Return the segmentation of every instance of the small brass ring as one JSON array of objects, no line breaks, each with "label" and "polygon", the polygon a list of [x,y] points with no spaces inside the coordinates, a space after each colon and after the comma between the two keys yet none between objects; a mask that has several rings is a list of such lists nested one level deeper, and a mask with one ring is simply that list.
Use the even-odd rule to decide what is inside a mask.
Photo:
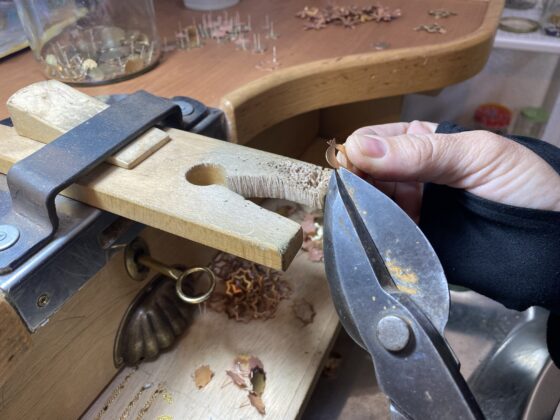
[{"label": "small brass ring", "polygon": [[[179,278],[176,283],[176,292],[178,296],[181,300],[190,304],[198,304],[203,302],[207,300],[213,292],[215,288],[216,284],[216,279],[215,275],[209,268],[203,267],[194,267],[184,272]],[[189,275],[196,273],[197,272],[205,272],[210,277],[211,283],[209,289],[203,294],[199,296],[190,296],[184,293],[182,288],[183,282]]]}]

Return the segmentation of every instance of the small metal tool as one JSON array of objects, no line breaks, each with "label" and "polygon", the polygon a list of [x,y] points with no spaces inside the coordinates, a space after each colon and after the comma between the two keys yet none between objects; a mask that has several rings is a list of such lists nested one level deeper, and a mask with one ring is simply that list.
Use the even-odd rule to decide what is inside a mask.
[{"label": "small metal tool", "polygon": [[371,354],[380,387],[390,400],[392,419],[483,419],[483,415],[466,382],[459,372],[459,363],[442,335],[449,313],[449,293],[446,279],[440,263],[430,244],[414,222],[388,197],[354,174],[342,168],[333,172],[326,201],[324,221],[324,248],[327,276],[334,302],[342,323],[353,339]]}]

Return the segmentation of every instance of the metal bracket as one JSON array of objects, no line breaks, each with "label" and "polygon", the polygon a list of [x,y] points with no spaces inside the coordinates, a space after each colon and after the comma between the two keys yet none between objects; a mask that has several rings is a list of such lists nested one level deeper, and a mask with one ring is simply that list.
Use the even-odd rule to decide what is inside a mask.
[{"label": "metal bracket", "polygon": [[[222,110],[207,106],[195,99],[183,96],[176,96],[170,99],[170,100],[176,103],[181,109],[183,116],[183,130],[221,140],[228,140],[228,127],[225,115]],[[111,105],[120,101],[129,96],[126,94],[113,94],[107,96],[103,95],[98,98]]]},{"label": "metal bracket", "polygon": [[59,192],[72,184],[81,176],[92,170],[110,156],[157,123],[162,121],[167,126],[183,128],[183,122],[181,108],[171,101],[155,96],[143,91],[139,91],[116,103],[42,148],[28,157],[16,163],[8,172],[7,179],[12,201],[11,207],[6,214],[0,216],[0,224],[14,226],[19,229],[19,238],[14,244],[0,252],[2,259],[0,274],[9,273],[31,256],[52,238],[58,227],[59,222],[55,205],[55,199]]}]

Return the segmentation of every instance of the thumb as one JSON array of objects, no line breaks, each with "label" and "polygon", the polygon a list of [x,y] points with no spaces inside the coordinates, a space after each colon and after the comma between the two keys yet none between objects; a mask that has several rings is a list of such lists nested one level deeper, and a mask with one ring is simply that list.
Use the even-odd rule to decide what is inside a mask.
[{"label": "thumb", "polygon": [[355,133],[348,138],[345,144],[346,153],[352,164],[375,179],[385,181],[407,181],[430,182],[468,190],[484,198],[512,205],[553,210],[560,210],[560,175],[538,156],[520,144],[490,132],[482,131],[468,131],[454,134],[407,134],[385,137],[369,134]]},{"label": "thumb", "polygon": [[437,134],[433,133],[419,134],[406,134],[385,137],[369,134],[361,134],[355,133],[349,137],[345,145],[347,154],[352,163],[360,169],[377,179],[388,181],[408,181],[433,182],[453,186],[468,187],[465,177],[473,175],[493,161],[503,155],[502,151],[508,147],[507,140],[488,132],[466,132],[454,134]]}]

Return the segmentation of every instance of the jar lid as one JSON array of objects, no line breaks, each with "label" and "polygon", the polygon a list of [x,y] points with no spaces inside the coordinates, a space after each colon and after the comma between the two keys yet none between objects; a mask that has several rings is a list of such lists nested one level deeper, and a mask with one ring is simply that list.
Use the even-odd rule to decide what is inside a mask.
[{"label": "jar lid", "polygon": [[549,118],[549,114],[545,109],[537,107],[525,107],[521,109],[521,113],[524,117],[533,122],[540,123],[546,123]]},{"label": "jar lid", "polygon": [[509,17],[501,17],[499,25],[499,29],[509,32],[518,33],[528,33],[537,31],[540,27],[540,25],[537,21],[525,18],[508,16]]},{"label": "jar lid", "polygon": [[496,103],[486,103],[488,104],[483,104],[477,107],[475,111],[474,118],[476,122],[490,129],[494,129],[505,128],[510,124],[512,115],[511,110],[503,105]]},{"label": "jar lid", "polygon": [[560,26],[558,25],[546,25],[544,28],[544,32],[546,35],[556,37],[560,37]]}]

